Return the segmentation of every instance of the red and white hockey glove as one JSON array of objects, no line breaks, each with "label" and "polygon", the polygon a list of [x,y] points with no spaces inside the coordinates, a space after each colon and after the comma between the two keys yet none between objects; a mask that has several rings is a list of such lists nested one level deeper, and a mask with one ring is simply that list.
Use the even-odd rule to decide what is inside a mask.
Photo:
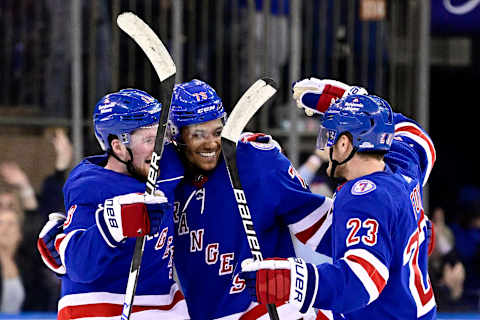
[{"label": "red and white hockey glove", "polygon": [[163,192],[157,190],[154,195],[135,193],[127,194],[118,196],[105,200],[103,206],[99,205],[99,209],[96,212],[96,224],[102,236],[108,245],[113,248],[123,243],[126,238],[139,236],[152,235],[158,232],[165,212],[170,208],[168,201]]},{"label": "red and white hockey glove", "polygon": [[306,313],[313,305],[318,287],[318,272],[316,268],[313,264],[307,263],[301,258],[278,258],[268,259],[261,261],[255,261],[251,258],[243,261],[241,265],[242,271],[239,276],[246,281],[246,287],[253,300],[263,304],[275,304],[290,303],[296,306],[301,313]]},{"label": "red and white hockey glove", "polygon": [[312,116],[316,114],[323,116],[330,105],[338,99],[353,94],[369,94],[364,88],[348,85],[339,81],[327,79],[322,80],[312,77],[303,80],[297,81],[292,84],[293,98],[296,102],[298,107],[304,110],[307,116]]},{"label": "red and white hockey glove", "polygon": [[[277,141],[272,138],[272,136],[261,133],[243,132],[245,133],[242,133],[239,140],[242,142],[247,143],[255,143],[264,144],[263,148],[267,147],[267,149],[271,149],[276,148],[282,153],[282,149],[280,145]],[[263,146],[257,144],[256,146],[262,147]]]},{"label": "red and white hockey glove", "polygon": [[60,258],[60,256],[57,250],[59,244],[64,237],[63,230],[63,225],[66,217],[63,213],[57,212],[49,214],[49,220],[42,229],[39,235],[39,239],[37,241],[37,248],[45,265],[50,269],[59,275],[65,275],[66,270]]}]

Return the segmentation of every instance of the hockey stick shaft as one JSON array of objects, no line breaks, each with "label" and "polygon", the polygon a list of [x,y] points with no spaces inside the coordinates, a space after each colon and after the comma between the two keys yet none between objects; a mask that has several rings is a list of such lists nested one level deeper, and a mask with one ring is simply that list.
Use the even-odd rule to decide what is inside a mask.
[{"label": "hockey stick shaft", "polygon": [[[235,106],[226,123],[221,135],[221,141],[222,151],[238,208],[251,253],[255,260],[263,260],[259,242],[255,230],[251,214],[241,182],[237,165],[236,154],[237,144],[241,133],[248,122],[254,115],[276,92],[276,86],[272,79],[264,78],[256,82],[248,89]],[[279,318],[275,304],[268,304],[267,309],[271,320],[278,320]]]},{"label": "hockey stick shaft", "polygon": [[[155,191],[157,178],[159,174],[159,162],[163,153],[165,137],[170,108],[171,98],[175,82],[176,68],[174,63],[165,46],[151,28],[133,13],[128,12],[119,15],[117,18],[117,25],[133,39],[142,49],[147,56],[154,68],[160,80],[160,96],[159,100],[162,105],[154,148],[151,159],[146,185],[146,189],[145,193],[152,195]],[[126,320],[130,319],[134,299],[135,295],[146,238],[144,236],[136,238],[135,247],[131,263],[123,307],[121,319]]]}]

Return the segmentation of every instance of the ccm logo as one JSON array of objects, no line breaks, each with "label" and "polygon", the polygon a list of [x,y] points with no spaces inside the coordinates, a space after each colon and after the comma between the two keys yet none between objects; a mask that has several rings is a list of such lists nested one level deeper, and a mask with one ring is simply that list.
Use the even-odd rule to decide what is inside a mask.
[{"label": "ccm logo", "polygon": [[197,112],[198,113],[200,114],[206,112],[210,111],[215,109],[217,107],[214,105],[212,106],[206,107],[198,109]]}]

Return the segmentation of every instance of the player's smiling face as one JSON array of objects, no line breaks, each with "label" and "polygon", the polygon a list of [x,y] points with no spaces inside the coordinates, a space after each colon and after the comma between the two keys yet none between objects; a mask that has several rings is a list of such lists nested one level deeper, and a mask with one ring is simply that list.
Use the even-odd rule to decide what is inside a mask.
[{"label": "player's smiling face", "polygon": [[185,156],[190,163],[201,170],[209,171],[214,169],[217,165],[221,150],[221,142],[220,137],[223,126],[221,119],[217,119],[206,122],[192,125],[182,128],[182,139],[185,144]]},{"label": "player's smiling face", "polygon": [[130,148],[133,154],[133,165],[135,169],[135,172],[143,177],[147,178],[150,165],[151,157],[154,147],[158,125],[150,127],[137,129],[137,130],[129,136],[131,140],[130,144]]}]

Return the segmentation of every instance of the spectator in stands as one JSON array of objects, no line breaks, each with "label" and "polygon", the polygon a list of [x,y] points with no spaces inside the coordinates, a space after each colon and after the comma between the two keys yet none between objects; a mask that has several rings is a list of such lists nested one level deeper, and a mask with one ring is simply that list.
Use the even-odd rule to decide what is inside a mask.
[{"label": "spectator in stands", "polygon": [[438,310],[441,312],[455,312],[473,310],[475,309],[466,301],[463,294],[464,293],[465,269],[464,264],[459,260],[455,251],[450,251],[450,252],[437,258],[439,264],[437,269],[433,269],[432,264],[429,270],[431,277],[432,284],[436,299]]},{"label": "spectator in stands", "polygon": [[441,311],[454,311],[462,309],[462,302],[461,298],[463,293],[463,286],[465,278],[465,268],[454,251],[455,241],[453,234],[450,228],[445,222],[445,210],[441,207],[436,207],[433,211],[431,219],[434,225],[435,235],[435,246],[429,258],[429,273],[431,277],[431,281],[435,295],[438,308]]},{"label": "spectator in stands", "polygon": [[1,183],[0,186],[0,209],[11,209],[18,212],[22,210],[22,204],[20,199],[18,193],[5,183]]},{"label": "spectator in stands", "polygon": [[44,180],[42,186],[39,196],[39,209],[38,209],[41,219],[39,227],[43,226],[43,223],[49,213],[57,211],[65,212],[63,201],[63,193],[62,189],[72,162],[73,152],[72,145],[68,137],[66,130],[62,128],[55,128],[47,130],[47,138],[52,142],[55,152],[55,171]]},{"label": "spectator in stands", "polygon": [[22,209],[29,211],[35,211],[38,207],[38,203],[35,194],[35,192],[27,176],[17,163],[11,162],[4,162],[0,164],[0,175],[6,183],[10,185],[17,190],[20,197]]},{"label": "spectator in stands", "polygon": [[18,265],[17,256],[19,245],[22,239],[22,233],[23,215],[21,211],[16,211],[12,209],[4,208],[0,208],[0,257],[1,279],[1,290],[0,311],[7,313],[16,313],[20,312],[23,303],[26,295],[20,274],[20,266]]},{"label": "spectator in stands", "polygon": [[60,281],[50,272],[44,266],[36,249],[36,241],[39,232],[47,215],[54,211],[64,211],[62,188],[72,160],[73,149],[65,130],[60,128],[48,128],[45,136],[52,141],[55,152],[55,171],[43,180],[41,191],[37,197],[27,175],[18,164],[11,162],[4,162],[0,164],[0,179],[7,184],[0,186],[0,208],[10,208],[17,212],[25,212],[29,222],[22,225],[23,241],[19,249],[18,257],[27,293],[25,299],[23,310],[32,311],[56,311],[56,305],[60,290]]},{"label": "spectator in stands", "polygon": [[459,218],[457,223],[452,224],[451,228],[455,238],[455,250],[458,254],[460,260],[465,267],[466,275],[464,290],[463,300],[471,306],[475,310],[479,310],[480,304],[480,223],[480,199],[476,198],[459,206],[460,210]]},{"label": "spectator in stands", "polygon": [[453,250],[455,245],[455,239],[452,231],[450,227],[446,224],[445,219],[445,213],[444,208],[438,207],[433,210],[433,213],[431,219],[434,225],[435,231],[435,246],[430,258],[430,261],[441,260],[441,258]]}]

